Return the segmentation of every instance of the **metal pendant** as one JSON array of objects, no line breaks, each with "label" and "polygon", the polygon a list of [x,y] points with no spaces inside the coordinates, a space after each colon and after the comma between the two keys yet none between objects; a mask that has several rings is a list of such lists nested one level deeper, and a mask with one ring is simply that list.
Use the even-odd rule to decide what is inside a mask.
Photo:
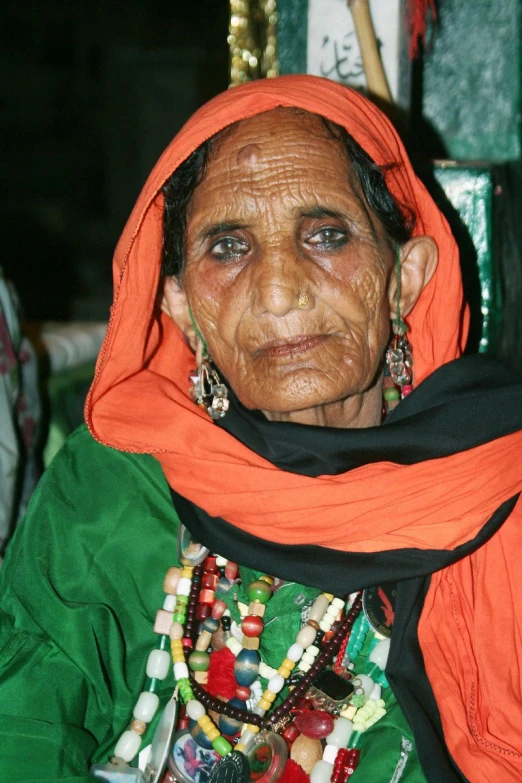
[{"label": "metal pendant", "polygon": [[172,740],[179,713],[179,704],[175,694],[167,704],[161,716],[152,740],[150,753],[148,761],[144,771],[145,783],[160,783],[166,768],[169,752],[172,744]]},{"label": "metal pendant", "polygon": [[180,523],[178,533],[178,558],[182,566],[190,567],[194,567],[203,562],[209,553],[209,549],[198,542],[194,541],[190,532],[183,524]]},{"label": "metal pendant", "polygon": [[207,783],[213,770],[221,760],[219,754],[212,749],[205,749],[198,745],[187,730],[180,730],[173,737],[173,745],[168,757],[168,765],[172,775],[178,783]]},{"label": "metal pendant", "polygon": [[257,734],[252,742],[248,747],[246,753],[248,763],[250,783],[275,783],[282,775],[288,759],[288,749],[286,743],[281,736],[271,731],[262,731]]},{"label": "metal pendant", "polygon": [[395,601],[397,589],[397,583],[387,583],[380,586],[364,589],[362,602],[363,610],[368,621],[373,630],[385,637],[390,638],[392,634],[392,630],[395,617]]},{"label": "metal pendant", "polygon": [[246,757],[241,753],[237,751],[233,751],[221,759],[213,768],[208,779],[208,783],[248,783],[249,779],[249,767]]}]

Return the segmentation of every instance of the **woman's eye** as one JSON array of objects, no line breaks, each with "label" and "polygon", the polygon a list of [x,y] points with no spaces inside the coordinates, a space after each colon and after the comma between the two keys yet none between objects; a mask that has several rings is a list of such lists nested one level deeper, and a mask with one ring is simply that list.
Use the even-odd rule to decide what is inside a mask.
[{"label": "woman's eye", "polygon": [[332,227],[327,227],[319,230],[308,239],[308,243],[314,245],[321,245],[329,247],[338,246],[344,244],[347,238],[346,236],[346,232],[340,229]]},{"label": "woman's eye", "polygon": [[211,252],[214,257],[220,260],[227,260],[239,257],[247,253],[249,248],[247,243],[234,237],[225,237],[216,242],[211,248]]}]

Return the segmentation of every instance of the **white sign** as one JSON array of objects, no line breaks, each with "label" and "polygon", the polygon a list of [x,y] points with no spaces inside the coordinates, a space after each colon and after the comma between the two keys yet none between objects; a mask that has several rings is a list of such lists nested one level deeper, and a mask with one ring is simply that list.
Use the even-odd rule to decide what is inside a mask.
[{"label": "white sign", "polygon": [[[353,23],[353,19],[346,0],[308,0],[307,73],[323,76],[356,87],[366,87],[366,82],[359,47]],[[399,85],[399,40],[402,17],[400,0],[370,0],[370,9],[385,71],[393,98],[397,102]]]}]

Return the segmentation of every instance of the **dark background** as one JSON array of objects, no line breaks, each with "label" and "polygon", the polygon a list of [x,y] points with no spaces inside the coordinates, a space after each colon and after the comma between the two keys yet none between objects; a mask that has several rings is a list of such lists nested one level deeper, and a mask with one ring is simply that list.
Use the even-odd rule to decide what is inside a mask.
[{"label": "dark background", "polygon": [[0,63],[3,77],[0,82],[0,129],[3,157],[0,180],[3,253],[0,263],[17,288],[27,320],[106,320],[111,299],[111,258],[114,246],[144,181],[161,152],[196,107],[228,86],[228,29],[229,3],[225,0],[199,2],[172,0],[68,0],[4,0],[0,8]]}]

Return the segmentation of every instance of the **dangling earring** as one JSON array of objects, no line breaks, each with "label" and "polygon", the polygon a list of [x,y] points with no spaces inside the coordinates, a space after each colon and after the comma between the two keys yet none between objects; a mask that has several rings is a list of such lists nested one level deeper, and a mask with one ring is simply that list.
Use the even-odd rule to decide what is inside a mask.
[{"label": "dangling earring", "polygon": [[413,390],[412,381],[412,369],[413,363],[411,346],[407,338],[408,326],[400,316],[401,280],[400,252],[397,248],[396,256],[397,294],[396,317],[392,322],[392,328],[393,336],[390,344],[386,352],[386,364],[384,384],[384,403],[387,411],[392,409]]},{"label": "dangling earring", "polygon": [[224,417],[229,408],[228,389],[222,382],[215,368],[211,362],[206,343],[194,320],[192,312],[189,307],[189,315],[198,340],[198,344],[196,352],[196,372],[189,377],[192,385],[190,392],[191,399],[198,405],[206,410],[212,419],[219,419]]}]

